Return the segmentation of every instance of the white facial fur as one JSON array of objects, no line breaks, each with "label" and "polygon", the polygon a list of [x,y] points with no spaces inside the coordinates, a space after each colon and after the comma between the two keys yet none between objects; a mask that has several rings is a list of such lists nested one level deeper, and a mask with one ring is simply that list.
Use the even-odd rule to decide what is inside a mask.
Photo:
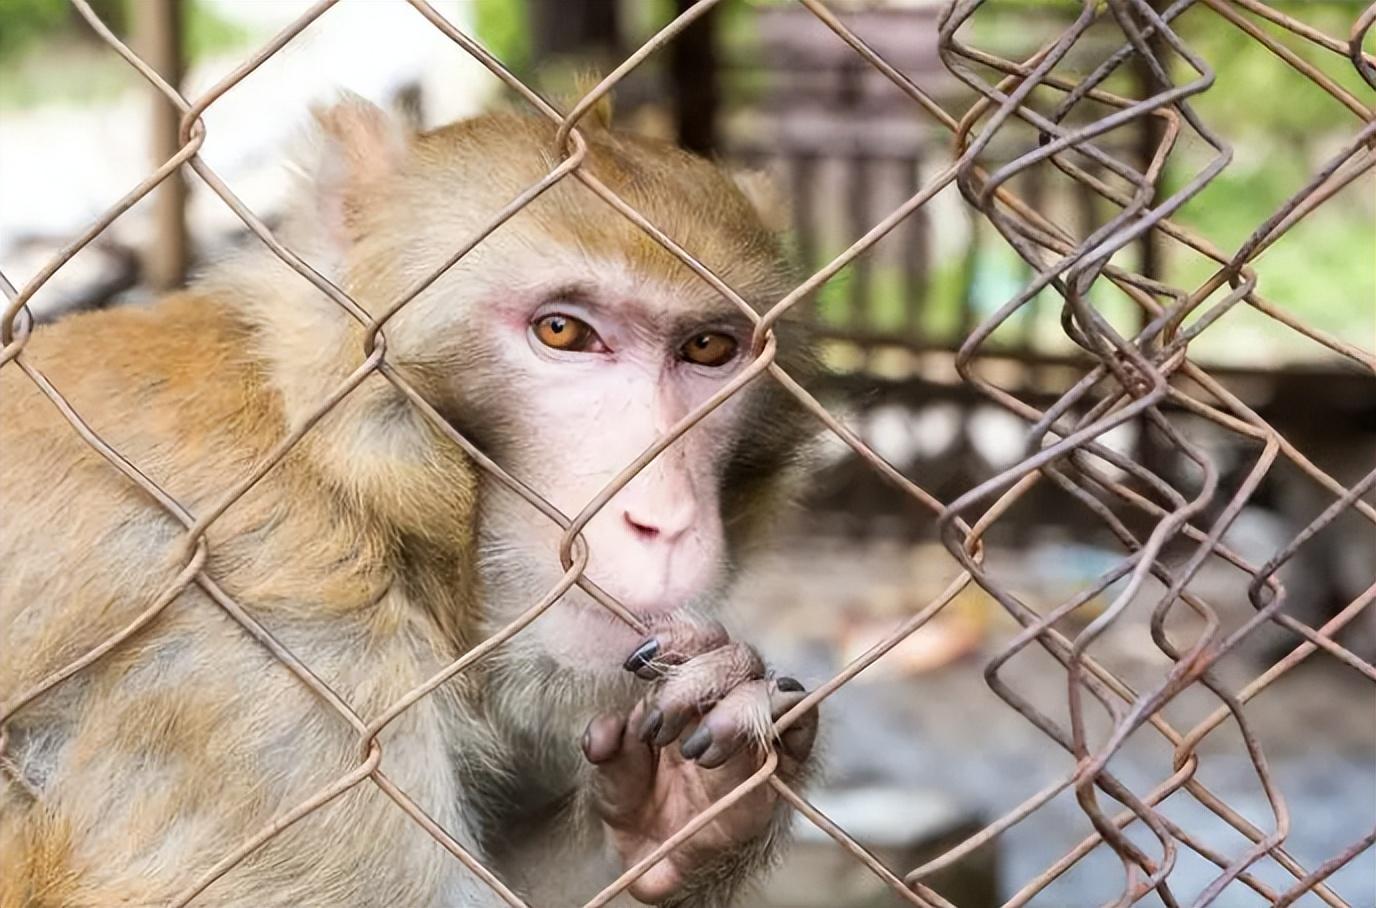
[{"label": "white facial fur", "polygon": [[[570,281],[571,268],[552,269],[551,281],[531,280],[525,290],[503,293],[479,307],[496,365],[508,377],[515,434],[525,440],[504,465],[571,519],[660,437],[729,381],[745,365],[750,325],[741,317],[690,316],[696,306],[684,304],[686,289],[636,281],[624,268],[583,264],[583,278]],[[740,405],[734,398],[721,406],[647,465],[596,514],[582,533],[590,551],[587,576],[634,613],[648,618],[689,609],[711,611],[722,592],[726,570],[720,496],[721,474],[738,428]],[[557,557],[561,529],[493,481],[488,486],[482,521],[486,600],[501,623],[543,597],[563,573]],[[638,639],[633,631],[576,587],[529,629],[530,642],[570,667],[614,670]],[[607,350],[580,352],[555,350],[540,342],[533,325],[542,317],[556,313],[581,319],[594,329]],[[738,343],[736,356],[721,367],[709,367],[682,360],[680,349],[694,334],[708,331],[730,334]]]}]

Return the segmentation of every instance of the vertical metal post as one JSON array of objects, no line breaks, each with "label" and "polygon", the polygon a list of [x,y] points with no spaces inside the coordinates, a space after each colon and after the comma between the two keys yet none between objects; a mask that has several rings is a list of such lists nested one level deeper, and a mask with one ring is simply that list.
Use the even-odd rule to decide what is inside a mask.
[{"label": "vertical metal post", "polygon": [[[818,158],[812,151],[802,151],[789,159],[790,196],[794,204],[793,225],[798,261],[807,274],[813,274],[820,266],[818,251],[818,222],[816,200],[817,188]],[[821,323],[820,291],[810,294],[808,314],[814,323]]]},{"label": "vertical metal post", "polygon": [[[873,200],[871,180],[872,159],[862,152],[856,151],[848,154],[844,161],[847,179],[848,237],[860,237],[873,226],[870,212]],[[872,260],[870,256],[861,256],[850,264],[849,302],[846,317],[846,329],[871,331],[877,329],[871,278]]]},{"label": "vertical metal post", "polygon": [[[1143,116],[1137,119],[1137,146],[1135,152],[1137,166],[1144,171],[1149,167],[1157,148],[1164,137],[1164,126],[1159,117]],[[1145,232],[1139,241],[1140,274],[1152,279],[1161,279],[1161,262],[1160,237],[1156,230]],[[1131,70],[1135,84],[1135,92],[1139,98],[1146,98],[1161,90],[1148,62],[1139,55],[1133,54]],[[1147,46],[1164,67],[1169,65],[1170,48],[1158,33],[1153,32],[1146,40]],[[1165,178],[1157,181],[1152,201],[1154,206],[1162,195],[1160,187]],[[1143,325],[1147,319],[1143,313]]]},{"label": "vertical metal post", "polygon": [[[144,284],[153,290],[162,291],[179,287],[185,282],[189,258],[189,241],[186,228],[187,184],[179,171],[164,181],[151,196],[153,226],[148,243],[141,253]],[[139,0],[131,5],[135,41],[143,59],[171,85],[180,87],[184,74],[183,43],[183,0]],[[180,115],[176,108],[154,89],[149,87],[153,105],[151,120],[150,152],[155,164],[160,165],[177,152]]]},{"label": "vertical metal post", "polygon": [[616,58],[622,57],[620,14],[618,4],[613,0],[536,0],[528,5],[532,42],[532,58],[537,61],[545,61],[554,56],[585,54],[592,52],[603,52]]},{"label": "vertical metal post", "polygon": [[[927,309],[930,271],[932,263],[930,216],[925,205],[910,214],[905,230],[906,237],[902,253],[904,311],[902,329],[911,341],[924,344],[929,341],[925,316]],[[912,149],[910,157],[899,161],[903,198],[910,198],[917,193],[924,173],[924,152],[920,143]]]},{"label": "vertical metal post", "polygon": [[[1143,418],[1138,423],[1138,436],[1135,443],[1137,460],[1151,472],[1170,481],[1171,459],[1168,447],[1149,420]],[[1137,121],[1136,165],[1143,173],[1148,168],[1164,135],[1164,126],[1157,116],[1142,116]],[[1150,229],[1139,238],[1139,271],[1145,278],[1163,280],[1162,251],[1158,232]],[[1162,89],[1148,61],[1139,54],[1134,54],[1130,63],[1136,96],[1144,100]],[[1163,68],[1168,68],[1170,49],[1158,33],[1154,32],[1144,42]],[[1164,173],[1155,183],[1151,205],[1156,205],[1162,197],[1161,187],[1166,181]],[[1149,319],[1145,310],[1138,315],[1138,329],[1145,327]],[[1164,4],[1157,0],[1152,0],[1152,6],[1159,10]]]},{"label": "vertical metal post", "polygon": [[[677,121],[677,141],[685,148],[703,154],[712,154],[717,148],[716,122],[720,104],[719,69],[716,57],[715,41],[717,10],[713,9],[685,28],[667,48],[668,70]],[[694,5],[697,0],[675,0],[675,14],[682,14]]]}]

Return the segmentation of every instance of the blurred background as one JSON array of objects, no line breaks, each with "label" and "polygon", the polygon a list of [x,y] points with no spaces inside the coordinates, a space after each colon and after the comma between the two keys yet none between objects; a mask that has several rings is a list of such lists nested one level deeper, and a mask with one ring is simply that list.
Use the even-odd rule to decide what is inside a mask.
[{"label": "blurred background", "polygon": [[[809,273],[819,269],[951,162],[951,134],[798,4],[726,1],[645,62],[614,96],[619,127],[674,139],[699,152],[770,173],[793,207],[793,246]],[[822,400],[903,473],[946,502],[1021,458],[1027,426],[958,380],[953,355],[973,326],[1019,291],[1032,272],[951,186],[824,286],[803,308],[823,343]],[[902,874],[1071,770],[1074,760],[989,690],[981,671],[1017,626],[974,588],[828,702],[830,770],[816,802]],[[0,269],[17,287],[176,148],[176,118],[62,0],[0,0]],[[807,499],[778,531],[780,545],[747,571],[733,614],[774,660],[813,687],[937,596],[959,569],[934,536],[934,519],[832,439]],[[290,181],[283,153],[300,134],[309,104],[349,88],[426,127],[517,100],[491,75],[403,3],[343,0],[207,110],[204,158],[269,225]],[[1175,218],[1231,253],[1358,130],[1358,119],[1268,51],[1201,5],[1177,19],[1176,32],[1217,70],[1216,85],[1192,103],[1203,119],[1234,148],[1235,161]],[[1312,869],[1376,824],[1376,687],[1320,654],[1261,694],[1247,708],[1293,816],[1289,852]],[[1376,376],[1243,304],[1192,343],[1193,357],[1339,482],[1352,483],[1376,466]],[[231,211],[191,174],[132,209],[60,271],[29,304],[40,322],[82,309],[143,303],[249,237]],[[691,0],[433,0],[433,6],[550,98],[572,98],[586,73],[610,71]],[[1259,259],[1260,292],[1296,318],[1369,352],[1376,346],[1376,185],[1369,172],[1283,237]],[[310,6],[296,0],[91,0],[103,19],[190,98],[202,93]],[[1044,483],[1001,520],[990,536],[989,569],[1040,612],[1063,602],[1122,557],[1113,539],[1093,515]],[[1068,792],[933,882],[962,908],[1004,901],[1092,830]],[[992,335],[978,363],[983,374],[1024,401],[1045,407],[1085,372],[1060,324],[1060,300],[1049,292]],[[828,3],[850,27],[958,118],[975,98],[937,59],[936,24],[943,2]],[[1294,616],[1316,627],[1376,583],[1376,533],[1351,514],[1316,536],[1283,571]],[[800,828],[801,845],[759,905],[896,905],[867,872],[812,829]],[[1331,502],[1331,494],[1280,460],[1226,538],[1244,556],[1263,563]],[[1081,5],[1063,0],[995,0],[962,33],[975,46],[1019,60],[1067,26]],[[1204,738],[1199,779],[1264,830],[1275,824],[1233,723]],[[1159,683],[1170,663],[1149,639],[1150,590],[1095,646],[1093,654],[1138,690]],[[1080,237],[1109,220],[1113,207],[1047,166],[1016,179],[1011,188]],[[1101,848],[1055,882],[1033,904],[1079,908],[1111,899],[1122,885],[1118,858]],[[1065,672],[1046,654],[1027,650],[1004,666],[1003,678],[1052,717],[1065,717]],[[1180,412],[1177,425],[1221,467],[1227,494],[1255,462],[1257,445]],[[1154,432],[1129,423],[1104,439],[1190,493],[1199,479]],[[1200,256],[1158,242],[1139,246],[1130,267],[1177,287],[1198,287],[1216,268]],[[1247,619],[1246,576],[1215,559],[1189,588],[1217,608],[1228,630]],[[1130,740],[1111,768],[1140,793],[1170,774],[1170,748],[1146,730]],[[1236,690],[1299,641],[1279,629],[1261,628],[1219,666]],[[1360,0],[1274,0],[1272,6],[1342,40],[1365,5]],[[1240,854],[1247,840],[1182,793],[1161,809],[1224,854]],[[1256,21],[1369,107],[1376,100],[1345,60]],[[1333,876],[1333,888],[1353,905],[1376,905],[1376,860],[1369,851]],[[1213,149],[1187,134],[1169,159],[1163,190],[1178,188],[1209,161]],[[1094,29],[1072,50],[1067,69],[1084,75],[1122,40],[1112,23]],[[1114,154],[1145,163],[1156,143],[1149,122],[1104,137]],[[1188,728],[1218,707],[1217,698],[1191,688],[1164,710],[1176,728]],[[1185,897],[1205,887],[1217,869],[1187,851],[1174,878]],[[995,167],[1035,146],[1036,133],[1009,128],[985,156]],[[1376,658],[1376,608],[1338,637],[1366,659]],[[1141,317],[1121,294],[1093,300],[1120,330],[1131,333]],[[1106,87],[1137,98],[1150,94],[1150,72],[1129,64]],[[1216,906],[1264,905],[1252,891],[1233,886]],[[1105,603],[1095,600],[1065,620],[1063,631],[1080,629]],[[1268,858],[1255,875],[1283,889],[1288,875]]]}]

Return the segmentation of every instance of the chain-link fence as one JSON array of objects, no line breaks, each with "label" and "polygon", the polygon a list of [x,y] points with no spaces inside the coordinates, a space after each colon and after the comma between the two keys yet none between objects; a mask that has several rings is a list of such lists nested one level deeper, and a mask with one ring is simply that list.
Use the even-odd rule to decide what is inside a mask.
[{"label": "chain-link fence", "polygon": [[[951,0],[938,19],[941,64],[980,97],[969,109],[950,112],[873,49],[820,0],[798,2],[911,101],[913,116],[941,124],[952,136],[950,159],[911,196],[837,257],[762,313],[588,170],[578,123],[624,77],[716,4],[702,0],[661,30],[566,112],[558,110],[423,0],[407,0],[417,12],[549,120],[558,165],[506,205],[432,274],[373,316],[278,239],[199,155],[207,136],[201,114],[334,5],[319,2],[199,98],[184,98],[104,24],[84,0],[72,3],[99,36],[181,113],[181,147],[18,290],[6,279],[0,367],[26,374],[90,447],[183,526],[187,558],[175,582],[118,634],[4,702],[0,712],[0,765],[14,786],[28,785],[6,751],[6,720],[122,646],[193,586],[199,588],[357,733],[361,756],[355,769],[253,833],[174,900],[183,906],[287,827],[357,786],[374,785],[511,906],[523,899],[418,806],[383,770],[378,734],[411,706],[486,657],[580,584],[632,626],[639,619],[586,582],[580,531],[651,460],[749,382],[775,382],[899,491],[927,509],[960,573],[954,582],[777,721],[780,732],[888,653],[975,583],[1023,628],[984,668],[996,694],[1074,758],[1074,769],[935,860],[919,867],[887,867],[776,775],[777,757],[606,887],[587,906],[604,905],[673,849],[758,786],[769,786],[912,905],[950,906],[926,881],[1069,790],[1096,831],[1017,890],[1005,905],[1025,905],[1090,852],[1106,846],[1120,858],[1126,882],[1113,904],[1126,906],[1153,894],[1167,907],[1188,902],[1172,889],[1172,870],[1187,849],[1217,866],[1216,876],[1187,904],[1212,905],[1245,888],[1277,907],[1308,897],[1334,907],[1349,904],[1324,881],[1376,843],[1376,828],[1351,830],[1351,845],[1318,864],[1301,864],[1285,848],[1291,819],[1248,720],[1247,703],[1318,651],[1376,683],[1376,667],[1333,639],[1376,599],[1376,581],[1317,629],[1291,616],[1277,571],[1344,512],[1376,524],[1376,468],[1348,488],[1330,476],[1190,357],[1190,344],[1235,307],[1250,307],[1368,374],[1376,370],[1374,354],[1306,325],[1266,293],[1254,260],[1319,206],[1354,184],[1376,164],[1376,94],[1354,95],[1290,46],[1343,59],[1376,92],[1376,61],[1361,48],[1376,19],[1376,5],[1357,11],[1347,34],[1327,35],[1257,0],[1066,0],[1074,20],[1027,59],[1007,60],[970,43],[971,23],[1001,14],[993,0]],[[743,311],[755,326],[751,360],[732,381],[649,448],[572,519],[562,514],[456,431],[386,358],[386,322],[539,194],[565,179],[579,182]],[[429,422],[487,472],[562,528],[560,583],[519,617],[375,717],[361,716],[223,589],[208,567],[208,528],[291,451],[331,409],[373,375],[383,376]],[[190,512],[96,432],[24,351],[33,325],[25,304],[60,268],[140,200],[184,167],[194,171],[264,245],[366,329],[362,360],[350,377],[202,513]],[[1025,286],[967,333],[955,359],[961,381],[1030,425],[1023,459],[951,501],[940,501],[875,453],[778,364],[774,323],[951,185],[1032,269]],[[1190,106],[1212,83],[1211,67],[1171,27],[1190,9],[1213,16],[1212,28],[1240,30],[1284,62],[1290,79],[1308,80],[1354,119],[1350,138],[1235,250],[1220,248],[1171,219],[1231,164],[1233,150]],[[1089,511],[1122,543],[1118,565],[1054,609],[1037,610],[992,576],[982,539],[1030,490],[1049,483]],[[1082,376],[1049,407],[1037,409],[978,369],[982,349],[997,329],[1047,291],[1063,300],[1061,324],[1084,358]],[[1328,492],[1332,502],[1265,564],[1252,563],[1220,540],[1276,461],[1288,461]],[[1240,732],[1241,750],[1270,802],[1272,817],[1255,823],[1199,782],[1200,743],[1228,722]],[[1171,663],[1154,686],[1135,690],[1094,658],[1094,641],[1129,609],[1151,615],[1152,640]],[[1013,190],[1017,177],[1050,167],[1115,207],[1115,216],[1080,236]],[[1187,491],[1101,442],[1105,432],[1131,421],[1144,422],[1199,474],[1198,491]],[[1032,646],[1048,652],[1065,671],[1068,722],[1049,716],[1000,673],[1006,662]],[[1276,624],[1304,640],[1238,691],[1221,683],[1214,666],[1254,629]],[[1125,266],[1121,252],[1149,236],[1214,264],[1213,275],[1199,286],[1173,286]],[[1211,456],[1181,430],[1183,416],[1208,420],[1258,452],[1237,489],[1224,497]],[[1134,788],[1109,770],[1110,760],[1138,730],[1166,741],[1174,755],[1154,788]],[[1256,611],[1232,627],[1187,586],[1209,561],[1227,564]],[[1169,797],[1191,797],[1252,844],[1225,855],[1158,808]],[[1221,705],[1193,727],[1174,727],[1162,708],[1194,685],[1210,690]],[[1116,27],[1119,45],[1088,71],[1070,71],[1063,62],[1090,28]],[[1168,191],[1161,178],[1167,159],[1186,140],[1213,149],[1207,163]],[[1156,140],[1146,165],[1109,152],[1107,138],[1146,119]],[[1116,328],[1095,304],[1110,287],[1141,310],[1136,333]],[[1112,587],[1109,606],[1072,637],[1058,623]],[[1036,138],[1004,164],[990,165],[988,149],[1022,128]],[[1129,63],[1150,73],[1140,98],[1107,88]],[[1182,609],[1199,616],[1204,630],[1187,641],[1166,630]],[[1291,876],[1284,887],[1268,884],[1251,871],[1268,856]],[[1108,735],[1091,735],[1085,714],[1096,703],[1113,721]],[[1184,559],[1163,559],[1166,544],[1187,546]]]}]

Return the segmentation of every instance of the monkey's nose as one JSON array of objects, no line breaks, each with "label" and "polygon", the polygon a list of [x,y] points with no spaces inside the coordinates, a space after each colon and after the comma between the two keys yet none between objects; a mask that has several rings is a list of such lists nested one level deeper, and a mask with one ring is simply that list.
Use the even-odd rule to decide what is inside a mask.
[{"label": "monkey's nose", "polygon": [[661,514],[638,513],[628,509],[623,512],[624,521],[635,537],[644,542],[674,543],[690,528],[693,518],[693,509],[689,506],[676,508]]},{"label": "monkey's nose", "polygon": [[660,532],[657,527],[640,522],[627,511],[624,515],[625,521],[635,535],[640,538],[646,541],[650,541],[658,537]]}]

